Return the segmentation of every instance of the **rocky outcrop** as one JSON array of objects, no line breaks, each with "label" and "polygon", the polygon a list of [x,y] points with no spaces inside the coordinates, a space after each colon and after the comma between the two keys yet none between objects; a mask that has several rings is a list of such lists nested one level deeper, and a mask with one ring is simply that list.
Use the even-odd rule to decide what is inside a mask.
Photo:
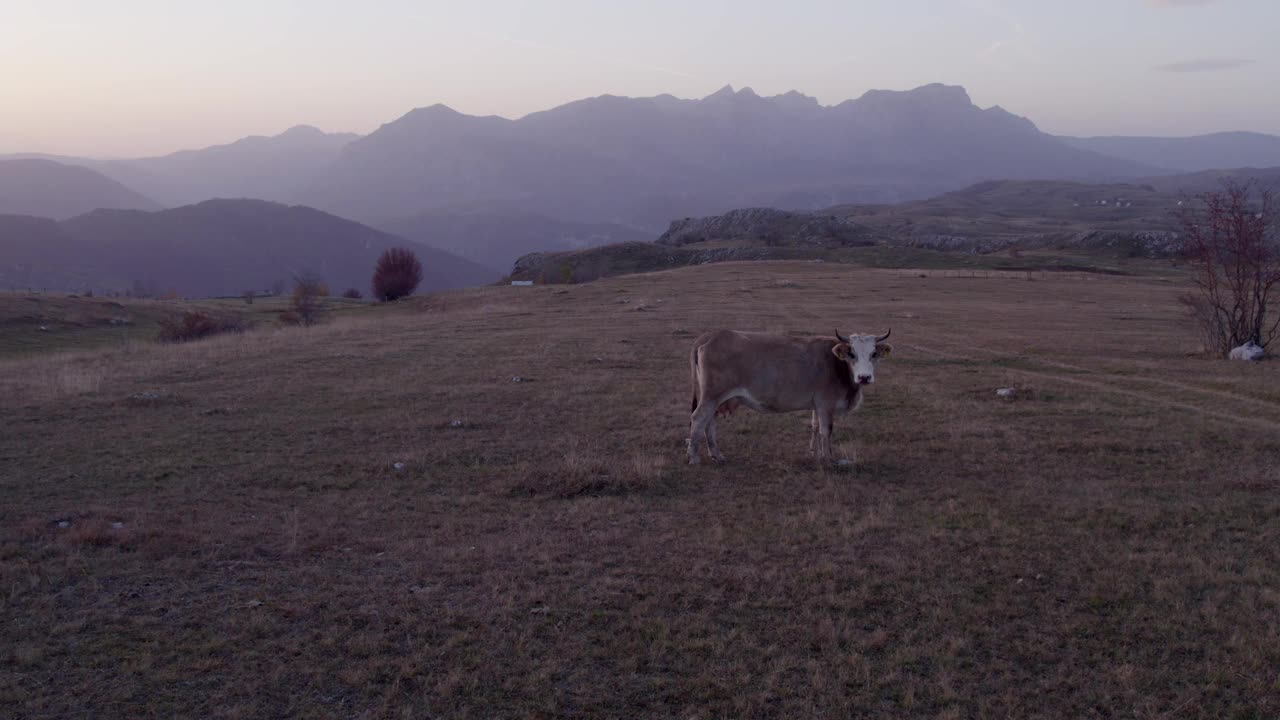
[{"label": "rocky outcrop", "polygon": [[897,244],[923,249],[981,254],[988,254],[1015,249],[1023,250],[1044,249],[1073,250],[1104,253],[1123,257],[1168,258],[1178,255],[1180,244],[1179,233],[1168,231],[1091,231],[1080,233],[1063,233],[981,236],[946,235],[942,234],[915,234],[890,240],[891,244]]},{"label": "rocky outcrop", "polygon": [[768,246],[781,247],[836,247],[861,246],[874,244],[873,233],[867,228],[835,216],[793,212],[767,208],[745,208],[731,211],[722,215],[697,218],[686,218],[672,222],[669,228],[656,242],[661,245],[680,246],[703,242],[748,240],[761,242]]},{"label": "rocky outcrop", "polygon": [[1158,258],[1174,257],[1180,253],[1182,240],[1178,232],[1166,231],[1095,231],[1077,235],[1070,246],[1093,250],[1108,251],[1115,254],[1131,257]]}]

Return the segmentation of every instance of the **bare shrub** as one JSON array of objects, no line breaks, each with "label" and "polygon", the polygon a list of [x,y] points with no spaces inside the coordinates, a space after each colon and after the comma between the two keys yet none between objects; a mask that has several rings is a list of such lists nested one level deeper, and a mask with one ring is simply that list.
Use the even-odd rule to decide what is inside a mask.
[{"label": "bare shrub", "polygon": [[254,303],[256,296],[256,292],[252,290],[247,290],[243,292],[242,297],[247,305],[251,305]]},{"label": "bare shrub", "polygon": [[310,274],[303,274],[295,277],[293,290],[291,294],[290,310],[281,315],[281,321],[286,324],[308,326],[314,325],[322,320],[324,314],[323,299],[329,295],[329,290],[326,284],[317,276]]},{"label": "bare shrub", "polygon": [[349,288],[342,293],[342,298],[358,300],[363,298],[363,293],[359,290],[355,288]]},{"label": "bare shrub", "polygon": [[1191,264],[1197,292],[1181,300],[1200,329],[1208,350],[1224,357],[1235,347],[1251,341],[1265,348],[1275,338],[1280,327],[1280,314],[1271,309],[1272,293],[1280,284],[1280,249],[1276,235],[1276,196],[1274,190],[1260,188],[1254,182],[1242,183],[1226,179],[1222,190],[1203,194],[1180,214],[1183,231],[1183,254]]},{"label": "bare shrub", "polygon": [[166,318],[159,321],[160,329],[157,338],[160,342],[185,342],[232,332],[243,332],[246,328],[244,321],[234,317],[216,317],[202,311],[186,311],[180,317]]},{"label": "bare shrub", "polygon": [[412,251],[406,248],[391,248],[384,252],[378,261],[372,280],[372,289],[374,297],[383,302],[388,302],[412,295],[422,280],[422,266]]}]

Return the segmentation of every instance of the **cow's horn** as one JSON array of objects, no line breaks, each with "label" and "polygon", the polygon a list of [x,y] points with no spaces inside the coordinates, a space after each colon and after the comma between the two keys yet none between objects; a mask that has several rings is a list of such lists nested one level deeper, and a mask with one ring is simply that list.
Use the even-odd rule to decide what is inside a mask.
[{"label": "cow's horn", "polygon": [[882,342],[886,340],[890,337],[891,333],[891,327],[888,332],[886,332],[883,336],[877,337],[876,342]]},{"label": "cow's horn", "polygon": [[839,333],[838,329],[835,329],[835,335],[839,342],[849,342],[848,338],[844,337]]}]

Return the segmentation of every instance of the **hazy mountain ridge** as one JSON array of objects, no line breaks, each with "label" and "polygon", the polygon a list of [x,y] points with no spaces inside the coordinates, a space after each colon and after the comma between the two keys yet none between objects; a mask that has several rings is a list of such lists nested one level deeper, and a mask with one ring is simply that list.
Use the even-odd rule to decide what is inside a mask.
[{"label": "hazy mountain ridge", "polygon": [[[1073,148],[1037,130],[1031,122],[998,108],[975,107],[962,87],[931,85],[904,92],[874,91],[834,106],[824,106],[796,92],[765,99],[748,89],[725,88],[702,99],[600,97],[581,100],[515,120],[467,116],[440,105],[416,110],[343,148],[330,171],[303,195],[310,204],[364,220],[409,215],[427,210],[500,208],[538,212],[562,219],[659,227],[673,217],[725,210],[744,205],[781,205],[815,208],[841,201],[900,200],[920,197],[990,177],[1126,177],[1151,173],[1151,168]],[[874,185],[875,197],[860,191]]]},{"label": "hazy mountain ridge", "polygon": [[369,227],[310,208],[253,200],[213,200],[194,205],[155,212],[128,210],[96,210],[62,222],[19,216],[0,216],[0,287],[23,288],[126,290],[139,286],[153,292],[175,291],[186,296],[236,295],[246,290],[261,291],[279,283],[285,285],[294,274],[309,272],[321,276],[335,293],[352,286],[366,293],[377,256],[390,246],[411,246],[424,265],[423,291],[479,284],[496,279],[498,273],[434,248],[417,245]]},{"label": "hazy mountain ridge", "polygon": [[311,126],[297,126],[275,136],[250,136],[231,143],[143,159],[108,161],[101,166],[104,172],[170,206],[191,204],[214,198],[249,198],[283,202],[296,202],[298,190],[327,169],[343,147],[359,136],[348,133],[325,133]]},{"label": "hazy mountain ridge", "polygon": [[155,201],[92,169],[41,158],[0,160],[0,214],[14,214],[65,219],[99,208],[113,208],[155,210],[161,207]]},{"label": "hazy mountain ridge", "polygon": [[1280,136],[1249,132],[1222,132],[1188,137],[1146,137],[1136,136],[1060,137],[1062,141],[1072,146],[1175,172],[1197,172],[1217,169],[1247,167],[1270,167],[1280,165]]},{"label": "hazy mountain ridge", "polygon": [[343,147],[361,136],[351,133],[327,133],[311,126],[299,125],[274,136],[248,136],[229,143],[174,152],[166,155],[131,159],[100,159],[27,153],[2,156],[0,160],[33,158],[52,160],[63,164],[90,168],[166,206],[175,207],[217,198],[243,198],[293,203],[303,188],[326,170]]}]

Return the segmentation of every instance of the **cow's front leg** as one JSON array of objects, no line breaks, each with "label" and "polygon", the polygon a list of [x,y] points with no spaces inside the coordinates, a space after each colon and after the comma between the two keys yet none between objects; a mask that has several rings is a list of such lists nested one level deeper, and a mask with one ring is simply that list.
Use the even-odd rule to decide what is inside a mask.
[{"label": "cow's front leg", "polygon": [[811,414],[811,421],[810,425],[811,429],[810,444],[810,452],[813,453],[816,451],[816,447],[819,425],[817,412],[815,409]]},{"label": "cow's front leg", "polygon": [[831,459],[831,435],[833,423],[833,418],[831,410],[821,410],[816,413],[818,417],[817,448],[816,457],[819,462],[829,462]]}]

